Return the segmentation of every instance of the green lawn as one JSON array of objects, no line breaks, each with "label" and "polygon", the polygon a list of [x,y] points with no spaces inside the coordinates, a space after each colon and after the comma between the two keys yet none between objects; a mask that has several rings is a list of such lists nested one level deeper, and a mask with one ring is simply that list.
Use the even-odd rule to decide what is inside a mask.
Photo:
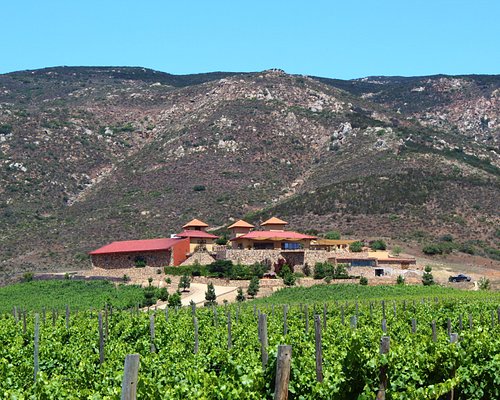
[{"label": "green lawn", "polygon": [[90,282],[66,280],[50,280],[46,281],[35,281],[16,284],[0,288],[0,312],[12,311],[14,306],[29,310],[40,310],[44,307],[48,309],[64,309],[67,303],[71,309],[77,309],[102,308],[106,302],[116,308],[127,308],[141,303],[144,298],[143,290],[139,286],[129,285],[121,285],[117,287],[109,281],[94,281]]}]

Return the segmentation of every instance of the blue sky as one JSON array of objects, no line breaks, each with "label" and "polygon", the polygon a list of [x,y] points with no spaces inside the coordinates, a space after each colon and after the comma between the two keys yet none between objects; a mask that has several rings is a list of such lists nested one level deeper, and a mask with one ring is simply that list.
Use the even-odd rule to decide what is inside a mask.
[{"label": "blue sky", "polygon": [[256,71],[271,68],[281,68],[290,73],[313,75],[346,79],[374,75],[480,74],[500,74],[500,0],[370,0],[290,1],[146,0],[141,1],[117,0],[8,0],[2,2],[0,32],[0,73],[62,65],[92,65],[141,66],[177,74],[217,71]]}]

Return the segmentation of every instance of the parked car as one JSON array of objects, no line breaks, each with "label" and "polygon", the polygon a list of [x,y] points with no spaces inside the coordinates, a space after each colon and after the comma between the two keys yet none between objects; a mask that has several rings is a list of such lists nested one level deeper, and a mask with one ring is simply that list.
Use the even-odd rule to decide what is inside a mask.
[{"label": "parked car", "polygon": [[449,277],[449,282],[462,282],[466,281],[469,282],[471,281],[471,277],[467,275],[463,274],[457,274],[459,275]]}]

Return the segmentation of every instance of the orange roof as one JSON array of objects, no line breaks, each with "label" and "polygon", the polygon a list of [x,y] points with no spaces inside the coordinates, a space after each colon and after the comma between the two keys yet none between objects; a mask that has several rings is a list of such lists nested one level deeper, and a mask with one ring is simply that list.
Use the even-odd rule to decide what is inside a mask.
[{"label": "orange roof", "polygon": [[269,219],[261,224],[261,226],[270,225],[285,225],[289,224],[287,222],[275,217],[273,217]]},{"label": "orange roof", "polygon": [[192,220],[183,226],[183,228],[194,227],[208,227],[209,225],[205,223],[204,222],[197,219],[194,219]]},{"label": "orange roof", "polygon": [[243,220],[239,220],[228,227],[228,229],[237,228],[254,228],[254,225],[251,224]]}]

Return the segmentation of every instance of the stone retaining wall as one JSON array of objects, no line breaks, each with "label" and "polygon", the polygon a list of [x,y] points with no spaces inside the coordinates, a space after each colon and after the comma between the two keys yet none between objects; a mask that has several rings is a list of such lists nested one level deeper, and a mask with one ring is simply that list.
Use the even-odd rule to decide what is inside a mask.
[{"label": "stone retaining wall", "polygon": [[146,261],[146,265],[150,267],[159,268],[170,264],[171,252],[167,250],[161,251],[127,252],[110,254],[95,254],[91,255],[92,266],[94,267],[106,269],[135,268],[136,257],[140,257]]}]

